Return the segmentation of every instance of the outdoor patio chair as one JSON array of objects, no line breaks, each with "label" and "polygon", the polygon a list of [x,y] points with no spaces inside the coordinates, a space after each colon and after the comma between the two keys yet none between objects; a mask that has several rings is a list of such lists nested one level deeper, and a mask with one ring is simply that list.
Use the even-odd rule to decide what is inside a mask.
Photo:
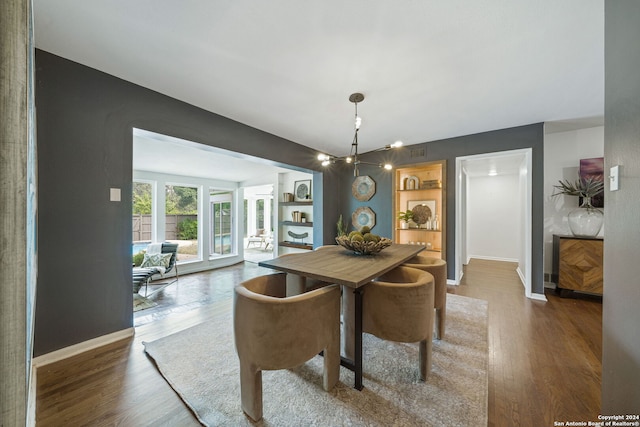
[{"label": "outdoor patio chair", "polygon": [[265,233],[265,229],[256,229],[256,234],[248,237],[247,242],[247,247],[248,249],[250,245],[254,245],[257,243],[259,247],[261,247],[263,242],[265,242],[265,238],[264,233]]}]

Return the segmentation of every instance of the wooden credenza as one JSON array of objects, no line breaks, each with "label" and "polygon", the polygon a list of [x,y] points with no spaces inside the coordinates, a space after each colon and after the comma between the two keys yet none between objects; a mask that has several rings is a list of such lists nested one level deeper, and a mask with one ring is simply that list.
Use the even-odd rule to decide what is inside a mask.
[{"label": "wooden credenza", "polygon": [[556,283],[558,291],[563,295],[570,291],[582,292],[603,295],[603,239],[598,237],[582,237],[553,235],[553,265],[552,280]]}]

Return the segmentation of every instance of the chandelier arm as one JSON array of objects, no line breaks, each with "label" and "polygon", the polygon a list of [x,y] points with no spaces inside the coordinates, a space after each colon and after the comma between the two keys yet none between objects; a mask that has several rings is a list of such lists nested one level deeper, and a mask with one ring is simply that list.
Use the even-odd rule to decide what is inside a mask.
[{"label": "chandelier arm", "polygon": [[[350,156],[338,157],[327,155],[319,155],[319,160],[323,161],[323,165],[334,164],[338,162],[352,163],[354,168],[354,176],[359,176],[359,170],[358,166],[361,164],[371,165],[387,169],[391,169],[393,167],[389,164],[366,162],[359,161],[358,144],[358,132],[361,124],[361,120],[358,116],[358,103],[364,101],[364,95],[361,93],[352,93],[348,100],[353,103],[355,107],[355,130],[351,146]],[[374,150],[374,152],[385,151],[402,146],[402,141],[396,141],[395,143],[386,145],[384,147]]]},{"label": "chandelier arm", "polygon": [[375,166],[382,167],[385,165],[382,163],[378,163],[362,161],[358,161],[358,164],[370,165]]}]

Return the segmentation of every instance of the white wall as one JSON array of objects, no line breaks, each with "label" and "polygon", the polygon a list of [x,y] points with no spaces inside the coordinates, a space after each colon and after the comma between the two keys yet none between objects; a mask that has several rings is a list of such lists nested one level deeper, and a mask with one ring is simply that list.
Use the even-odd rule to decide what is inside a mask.
[{"label": "white wall", "polygon": [[520,179],[518,174],[470,177],[467,181],[467,228],[467,258],[477,258],[501,260],[518,262],[521,249],[520,217],[521,213]]},{"label": "white wall", "polygon": [[[559,180],[575,180],[579,178],[579,163],[580,159],[604,157],[604,125],[590,128],[546,134],[544,142],[544,216],[545,220],[544,227],[544,272],[550,274],[552,270],[552,242],[554,234],[566,235],[570,233],[566,217],[569,212],[578,206],[578,198],[571,196],[551,196],[555,190],[553,186],[557,184]],[[605,207],[604,211],[606,216],[606,192],[605,195]],[[600,234],[604,236],[604,228]]]}]

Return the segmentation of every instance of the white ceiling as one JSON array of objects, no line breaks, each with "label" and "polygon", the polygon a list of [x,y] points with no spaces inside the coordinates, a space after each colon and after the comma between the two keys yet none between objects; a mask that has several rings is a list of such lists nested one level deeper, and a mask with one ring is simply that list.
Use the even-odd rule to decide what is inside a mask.
[{"label": "white ceiling", "polygon": [[366,152],[399,139],[409,144],[540,122],[569,122],[603,116],[604,105],[604,0],[446,0],[350,0],[274,0],[267,2],[244,0],[130,1],[34,0],[36,47],[329,154],[346,155],[352,139],[354,107],[347,99],[352,92],[362,92],[366,99],[357,107],[363,122],[360,132],[360,152]]},{"label": "white ceiling", "polygon": [[261,159],[253,158],[205,145],[147,131],[134,128],[133,137],[133,169],[161,173],[168,173],[176,175],[191,176],[252,184],[259,182],[275,182],[274,173],[281,173],[292,172],[290,170],[274,166]]},{"label": "white ceiling", "polygon": [[470,177],[486,176],[490,173],[493,175],[515,175],[520,173],[521,167],[526,167],[525,163],[526,157],[522,150],[516,150],[518,153],[513,153],[505,152],[488,155],[473,156],[462,161],[461,166],[466,175]]}]

